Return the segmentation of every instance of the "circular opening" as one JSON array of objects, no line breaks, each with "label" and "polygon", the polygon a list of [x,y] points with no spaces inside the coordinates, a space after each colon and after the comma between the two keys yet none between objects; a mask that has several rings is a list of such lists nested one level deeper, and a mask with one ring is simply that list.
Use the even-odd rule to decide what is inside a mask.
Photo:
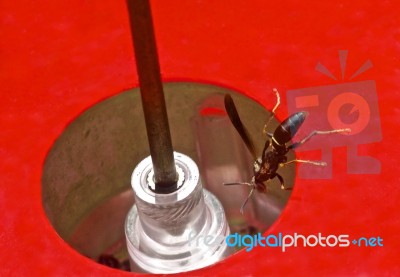
[{"label": "circular opening", "polygon": [[[90,108],[77,117],[64,131],[54,144],[46,158],[42,181],[42,194],[45,211],[56,232],[69,244],[81,254],[105,265],[129,271],[128,253],[126,248],[124,232],[124,222],[128,212],[134,203],[134,198],[130,183],[132,171],[139,162],[149,155],[148,145],[139,93],[137,88],[110,98]],[[234,99],[240,116],[261,155],[266,138],[262,133],[263,126],[270,113],[257,103],[233,91],[216,86],[193,83],[167,83],[164,87],[172,139],[175,150],[191,157],[199,165],[203,186],[216,195],[224,207],[232,233],[252,233],[265,231],[278,217],[288,200],[291,192],[281,190],[278,180],[269,181],[267,194],[255,193],[247,205],[243,215],[239,212],[240,206],[249,193],[248,186],[223,186],[225,182],[247,182],[251,180],[253,161],[246,148],[224,111],[223,96],[228,92]],[[293,186],[295,173],[292,165],[279,170],[288,186]],[[279,125],[275,119],[268,125],[272,131]],[[293,153],[288,153],[289,159],[294,157]]]}]

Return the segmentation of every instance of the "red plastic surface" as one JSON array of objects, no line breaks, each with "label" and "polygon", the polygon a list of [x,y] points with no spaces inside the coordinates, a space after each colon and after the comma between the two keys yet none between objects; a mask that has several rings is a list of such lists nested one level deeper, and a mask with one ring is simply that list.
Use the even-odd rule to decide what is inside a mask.
[{"label": "red plastic surface", "polygon": [[[152,1],[162,74],[165,81],[176,80],[197,81],[231,87],[257,100],[270,110],[276,101],[271,88],[276,87],[283,92],[290,89],[338,83],[313,70],[319,60],[336,76],[341,76],[337,50],[349,49],[347,73],[353,72],[368,58],[374,66],[354,80],[375,80],[377,85],[383,141],[360,147],[360,152],[380,159],[382,167],[380,175],[346,175],[345,148],[334,150],[334,175],[332,180],[315,181],[298,179],[290,203],[269,233],[301,233],[348,234],[352,237],[367,236],[381,236],[384,240],[384,247],[312,248],[291,248],[283,254],[279,248],[257,248],[249,253],[241,252],[216,265],[194,272],[198,275],[222,273],[238,276],[245,274],[294,275],[365,275],[400,274],[399,209],[398,137],[400,86],[399,68],[400,40],[398,7],[387,1],[296,1]],[[1,99],[0,104],[1,126],[0,210],[2,214],[0,228],[0,275],[109,276],[129,274],[101,266],[73,251],[54,231],[44,213],[41,202],[41,179],[43,163],[47,153],[66,125],[87,108],[104,99],[137,85],[137,81],[126,9],[124,1],[18,1],[4,0],[0,5],[0,71]],[[278,117],[283,120],[287,113],[284,107],[278,111]],[[307,157],[306,153],[299,153],[299,157]],[[287,104],[283,96],[282,107]]]}]

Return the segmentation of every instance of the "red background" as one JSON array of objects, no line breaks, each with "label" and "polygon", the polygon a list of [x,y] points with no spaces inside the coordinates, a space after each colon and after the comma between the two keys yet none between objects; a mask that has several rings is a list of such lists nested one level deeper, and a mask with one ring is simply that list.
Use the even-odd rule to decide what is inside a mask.
[{"label": "red background", "polygon": [[[247,273],[280,275],[313,273],[317,275],[370,274],[379,276],[383,273],[400,274],[399,261],[399,177],[396,167],[398,161],[399,87],[399,56],[400,40],[398,8],[386,1],[304,1],[300,4],[295,1],[157,1],[152,3],[162,74],[165,81],[176,80],[197,81],[231,87],[257,100],[270,110],[276,98],[271,90],[275,86],[283,92],[290,89],[332,84],[332,80],[313,70],[319,60],[336,76],[341,76],[337,50],[349,49],[347,72],[351,74],[367,59],[371,59],[374,67],[352,81],[375,80],[377,84],[383,141],[362,147],[360,151],[382,160],[382,173],[378,175],[346,175],[345,148],[336,149],[334,153],[334,179],[322,181],[297,180],[292,199],[280,218],[267,233],[301,233],[348,234],[352,237],[367,236],[381,236],[384,240],[384,247],[368,248],[290,248],[285,254],[278,249],[257,248],[249,253],[241,252],[216,265],[196,272],[200,274],[222,273],[240,275]],[[87,108],[104,99],[138,85],[126,9],[124,1],[17,1],[5,0],[0,2],[0,69],[1,99],[0,104],[1,126],[0,210],[2,214],[0,229],[0,275],[86,275],[105,276],[126,274],[97,264],[77,253],[58,237],[44,214],[41,202],[41,179],[43,162],[54,141],[62,132],[66,125]],[[285,108],[279,109],[278,116],[281,120],[286,115]],[[287,105],[283,96],[282,108]],[[306,152],[299,157],[309,157]]]}]

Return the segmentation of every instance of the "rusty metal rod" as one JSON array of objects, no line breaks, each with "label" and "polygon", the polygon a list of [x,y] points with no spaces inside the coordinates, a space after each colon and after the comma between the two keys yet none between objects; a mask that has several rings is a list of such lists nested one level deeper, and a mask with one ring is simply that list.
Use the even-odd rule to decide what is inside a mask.
[{"label": "rusty metal rod", "polygon": [[155,180],[155,192],[160,193],[169,193],[177,190],[177,175],[176,171],[171,138],[161,78],[155,38],[149,0],[127,0],[133,42],[136,61],[136,65],[139,78],[140,89],[150,151],[153,165]]}]

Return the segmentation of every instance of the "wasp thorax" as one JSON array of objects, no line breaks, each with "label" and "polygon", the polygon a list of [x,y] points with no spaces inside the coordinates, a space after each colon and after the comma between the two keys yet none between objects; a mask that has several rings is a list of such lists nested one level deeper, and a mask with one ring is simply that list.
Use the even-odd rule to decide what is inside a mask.
[{"label": "wasp thorax", "polygon": [[254,162],[253,167],[253,169],[255,173],[258,173],[260,170],[262,161],[261,158],[259,158]]}]

